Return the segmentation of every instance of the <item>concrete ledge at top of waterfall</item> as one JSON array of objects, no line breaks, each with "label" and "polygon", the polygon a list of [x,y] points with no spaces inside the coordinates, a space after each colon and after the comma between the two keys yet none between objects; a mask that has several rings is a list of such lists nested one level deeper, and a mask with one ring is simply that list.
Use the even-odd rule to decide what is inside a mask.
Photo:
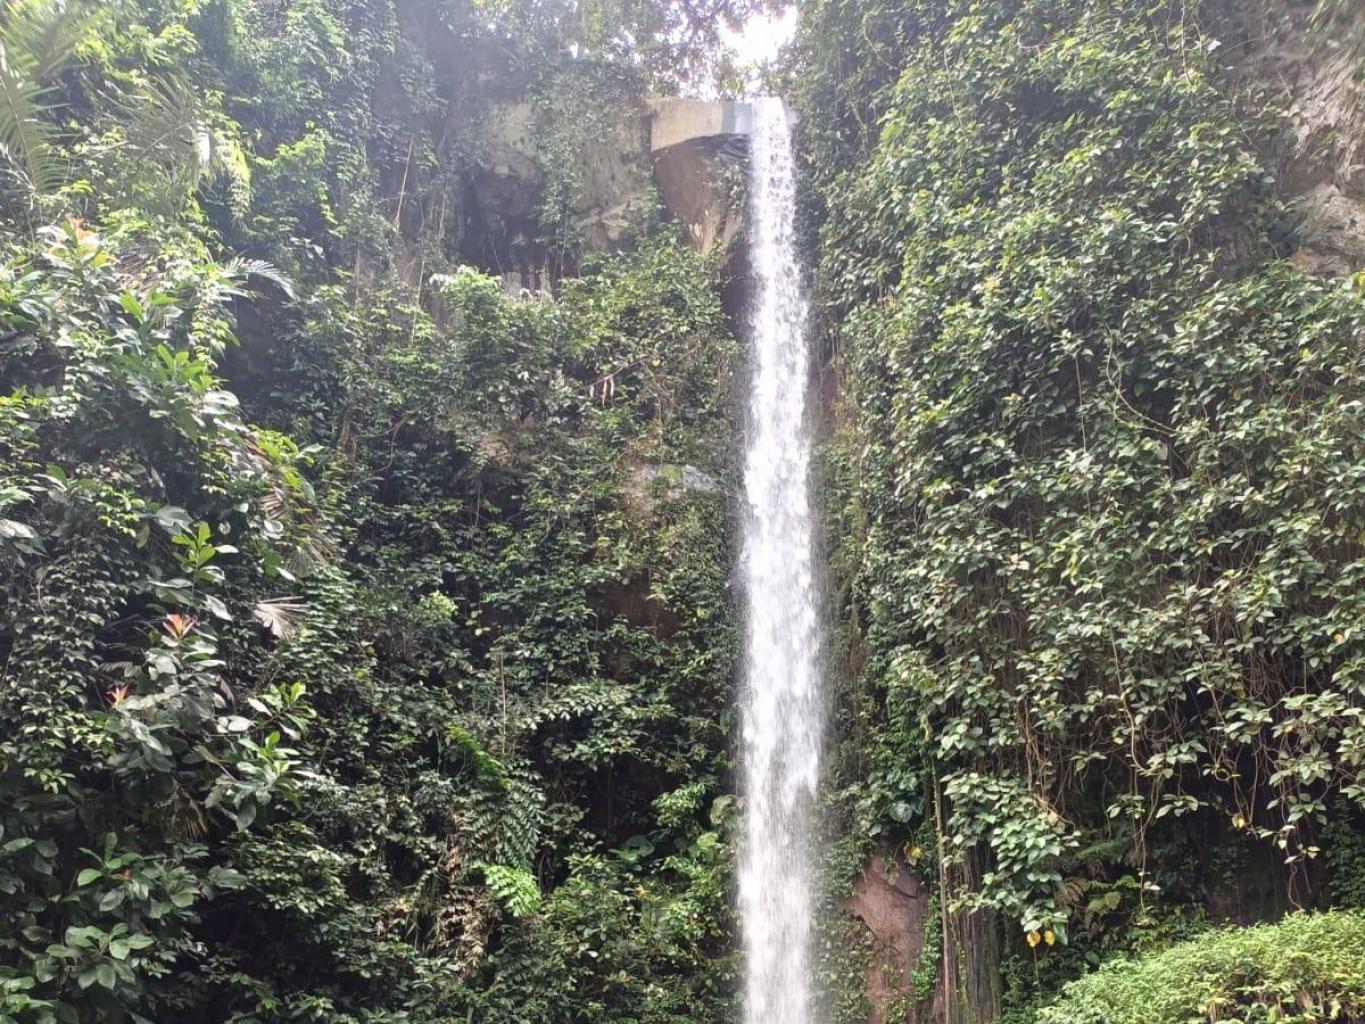
[{"label": "concrete ledge at top of waterfall", "polygon": [[753,108],[749,103],[730,101],[713,101],[677,98],[651,100],[650,147],[654,154],[684,142],[730,136],[747,136],[752,134],[754,122]]},{"label": "concrete ledge at top of waterfall", "polygon": [[650,101],[650,145],[656,181],[665,207],[685,227],[689,244],[698,251],[706,251],[719,244],[724,249],[737,234],[743,218],[742,203],[736,200],[734,171],[744,164],[754,125],[754,109],[749,103],[670,98]]}]

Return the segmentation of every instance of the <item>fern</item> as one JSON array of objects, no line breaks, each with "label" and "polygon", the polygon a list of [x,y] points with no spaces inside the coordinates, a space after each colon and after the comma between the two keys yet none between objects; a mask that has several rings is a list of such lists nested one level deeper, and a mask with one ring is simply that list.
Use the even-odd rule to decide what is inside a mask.
[{"label": "fern", "polygon": [[541,895],[537,881],[529,870],[505,865],[479,862],[472,866],[482,873],[490,891],[507,913],[515,918],[525,917],[538,909],[541,902]]},{"label": "fern", "polygon": [[501,762],[491,755],[473,734],[457,723],[451,723],[447,728],[447,737],[451,744],[452,749],[462,752],[467,760],[481,779],[492,784],[498,792],[505,793],[508,788],[508,779],[506,771]]}]

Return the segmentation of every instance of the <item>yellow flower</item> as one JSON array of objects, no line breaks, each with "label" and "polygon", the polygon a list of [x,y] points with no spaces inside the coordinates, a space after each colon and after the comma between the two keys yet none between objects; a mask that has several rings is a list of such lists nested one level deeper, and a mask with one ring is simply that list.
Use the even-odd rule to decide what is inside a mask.
[{"label": "yellow flower", "polygon": [[1055,945],[1056,938],[1055,933],[1050,929],[1046,929],[1043,934],[1043,939],[1049,947]]},{"label": "yellow flower", "polygon": [[1232,822],[1235,828],[1240,829],[1246,827],[1246,820],[1243,815],[1239,813],[1233,817]]},{"label": "yellow flower", "polygon": [[1040,941],[1040,933],[1036,930],[1032,930],[1027,933],[1026,939],[1030,947],[1037,947]]}]

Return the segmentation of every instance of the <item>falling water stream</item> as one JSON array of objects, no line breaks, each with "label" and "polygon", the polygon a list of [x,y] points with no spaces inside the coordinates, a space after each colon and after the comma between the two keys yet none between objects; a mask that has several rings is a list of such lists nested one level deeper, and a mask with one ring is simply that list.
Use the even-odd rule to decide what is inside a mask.
[{"label": "falling water stream", "polygon": [[781,100],[763,97],[754,102],[750,189],[751,253],[756,291],[749,324],[752,373],[744,479],[745,498],[742,542],[746,608],[746,657],[743,685],[742,766],[747,818],[739,868],[739,902],[745,950],[744,1024],[808,1024],[812,1019],[810,973],[812,824],[822,736],[821,624],[814,570],[814,537],[810,477],[811,438],[806,405],[810,371],[808,309],[796,256],[794,232],[794,170],[789,116]]}]

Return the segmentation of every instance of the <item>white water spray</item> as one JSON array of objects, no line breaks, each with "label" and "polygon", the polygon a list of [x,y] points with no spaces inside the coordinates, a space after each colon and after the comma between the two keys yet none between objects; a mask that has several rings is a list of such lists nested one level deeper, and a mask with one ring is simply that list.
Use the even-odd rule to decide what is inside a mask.
[{"label": "white water spray", "polygon": [[756,292],[750,323],[752,376],[744,482],[746,499],[743,531],[747,640],[743,701],[743,783],[747,820],[739,868],[739,901],[745,949],[745,1024],[808,1024],[812,1020],[811,975],[812,860],[811,837],[822,733],[820,613],[813,566],[814,536],[810,486],[811,439],[806,406],[810,374],[808,309],[795,252],[794,221],[795,184],[790,123],[782,101],[765,97],[754,102],[750,184],[751,250]]}]

